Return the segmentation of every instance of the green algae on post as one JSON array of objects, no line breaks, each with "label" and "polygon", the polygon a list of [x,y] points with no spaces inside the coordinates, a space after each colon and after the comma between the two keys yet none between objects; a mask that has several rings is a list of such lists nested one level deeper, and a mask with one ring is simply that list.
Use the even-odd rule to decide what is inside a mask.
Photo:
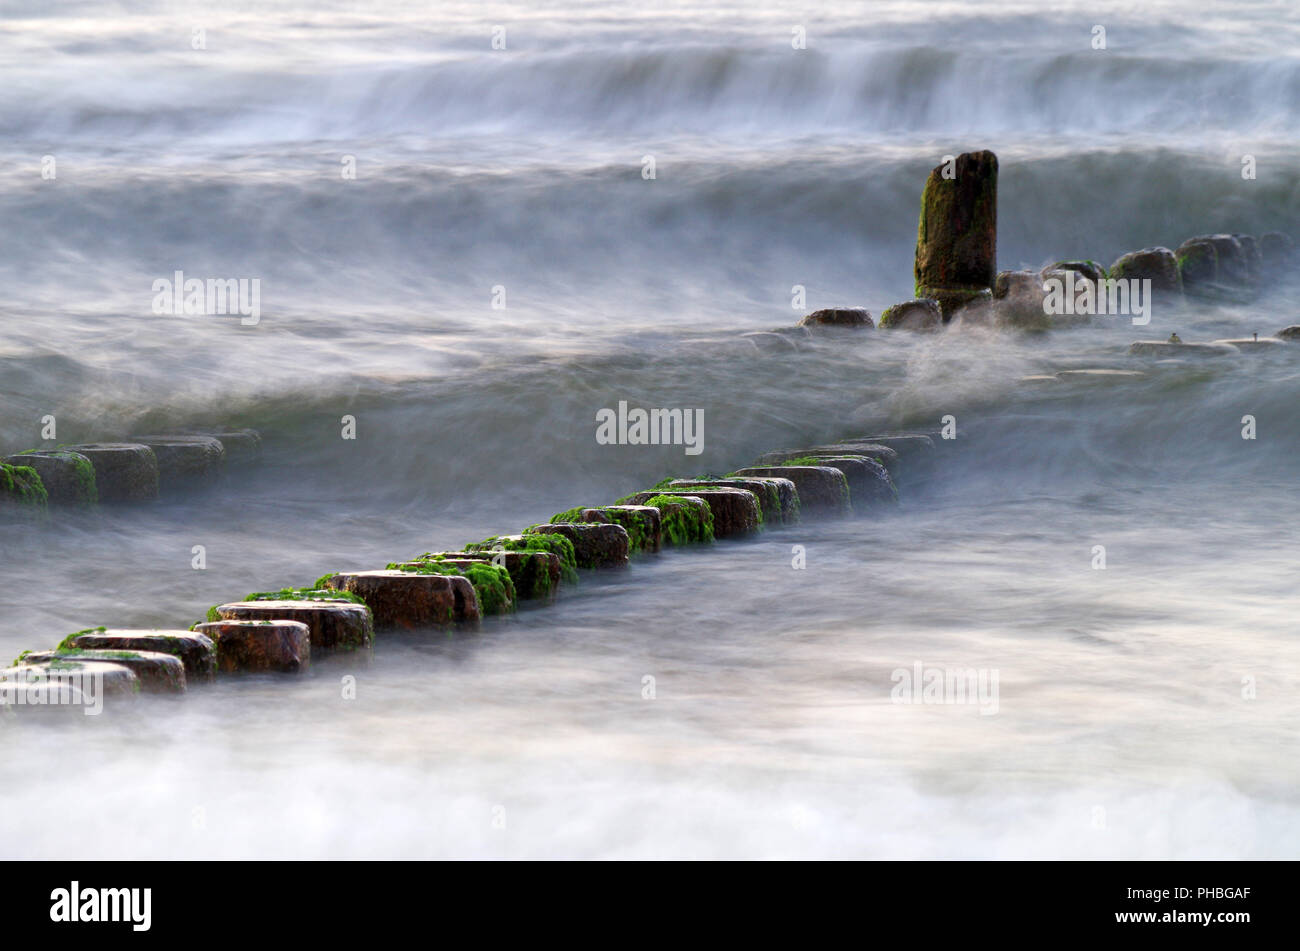
[{"label": "green algae on post", "polygon": [[93,467],[84,455],[65,449],[29,450],[6,458],[4,462],[16,466],[30,466],[37,471],[46,490],[49,503],[86,507],[96,505],[98,498]]},{"label": "green algae on post", "polygon": [[962,305],[993,287],[996,271],[997,188],[998,161],[994,153],[986,150],[961,155],[934,168],[929,175],[923,190],[917,237],[914,273],[916,298],[937,300],[946,323]]},{"label": "green algae on post", "polygon": [[[216,614],[216,621],[233,620],[300,621],[309,627],[313,655],[317,649],[347,651],[368,650],[373,646],[374,626],[372,611],[364,602],[358,603],[340,597],[332,599],[290,600],[266,600],[234,602],[217,606],[212,613]],[[203,637],[197,633],[192,636]]]},{"label": "green algae on post", "polygon": [[134,629],[108,629],[100,627],[71,634],[59,645],[60,652],[71,648],[120,650],[164,653],[179,657],[184,665],[188,684],[212,680],[215,670],[216,658],[214,642],[202,634],[178,630]]},{"label": "green algae on post", "polygon": [[661,515],[661,530],[665,543],[677,546],[699,543],[708,543],[714,541],[713,512],[703,500],[667,493],[649,496],[639,503],[659,508]]},{"label": "green algae on post", "polygon": [[186,692],[187,682],[184,664],[179,657],[165,652],[112,649],[73,648],[46,652],[26,652],[25,663],[31,665],[46,665],[56,669],[66,662],[74,661],[115,663],[132,671],[137,677],[141,691],[146,693],[177,694]]},{"label": "green algae on post", "polygon": [[479,600],[482,613],[493,615],[509,613],[516,611],[516,592],[510,573],[505,567],[487,563],[479,565],[470,565],[462,569],[462,573],[471,581]]},{"label": "green algae on post", "polygon": [[[756,532],[762,529],[761,505],[757,493],[747,488],[715,485],[689,489],[674,487],[673,494],[683,498],[697,499],[703,502],[709,510],[712,537],[719,538],[741,536]],[[654,494],[647,492],[633,498],[641,504],[651,505]]]},{"label": "green algae on post", "polygon": [[10,502],[22,507],[28,511],[42,513],[47,509],[48,495],[40,476],[36,469],[30,466],[17,466],[6,463],[0,463],[0,502]]},{"label": "green algae on post", "polygon": [[57,645],[56,650],[63,651],[73,649],[78,639],[83,636],[102,633],[106,631],[106,627],[100,626],[95,628],[90,628],[81,630],[68,635]]},{"label": "green algae on post", "polygon": [[940,302],[932,298],[918,298],[890,306],[881,315],[879,325],[880,329],[902,329],[918,331],[935,331],[942,328],[943,318]]},{"label": "green algae on post", "polygon": [[[275,591],[253,592],[240,599],[244,602],[269,601],[338,601],[365,604],[363,600],[350,592],[329,588],[325,582],[337,572],[324,575],[307,588],[297,588],[287,587]],[[205,621],[209,623],[222,620],[218,609],[222,605],[215,605],[206,612]]]},{"label": "green algae on post", "polygon": [[463,569],[474,564],[490,564],[502,567],[509,573],[517,598],[530,600],[547,599],[553,597],[561,576],[560,557],[549,551],[516,551],[496,550],[489,552],[426,552],[407,562],[393,563],[388,567],[406,571]]},{"label": "green algae on post", "polygon": [[362,599],[349,592],[325,587],[320,583],[333,575],[322,576],[312,588],[283,588],[276,591],[258,592],[251,593],[243,598],[244,602],[265,601],[343,601],[361,604],[365,603]]},{"label": "green algae on post", "polygon": [[850,497],[848,483],[844,473],[837,468],[819,463],[815,465],[781,465],[746,467],[732,474],[737,477],[770,476],[790,479],[795,485],[799,495],[802,513],[809,515],[846,515],[851,513]]},{"label": "green algae on post", "polygon": [[592,522],[553,523],[530,526],[522,534],[556,534],[567,538],[572,543],[577,567],[588,570],[624,567],[628,565],[630,546],[628,533],[621,525],[607,522]]},{"label": "green algae on post", "polygon": [[1183,291],[1183,284],[1177,258],[1172,250],[1164,247],[1152,247],[1122,254],[1111,266],[1107,275],[1109,280],[1151,280],[1152,293],[1181,297]]},{"label": "green algae on post", "polygon": [[506,567],[494,564],[489,560],[476,563],[463,563],[455,566],[443,563],[440,558],[403,563],[389,563],[386,569],[422,574],[458,575],[466,577],[474,587],[483,615],[494,615],[510,613],[516,610],[517,595],[513,579]]},{"label": "green algae on post", "polygon": [[577,583],[579,579],[575,551],[572,542],[563,535],[532,533],[512,536],[491,536],[479,542],[465,545],[466,551],[472,553],[489,553],[493,551],[507,551],[526,552],[535,551],[548,552],[558,556],[561,564],[561,579],[567,583]]},{"label": "green algae on post", "polygon": [[629,536],[629,551],[634,552],[657,552],[661,545],[661,522],[658,510],[651,506],[615,504],[603,506],[585,506],[572,508],[556,514],[550,520],[550,524],[590,522],[603,522],[621,525]]},{"label": "green algae on post", "polygon": [[822,454],[804,459],[788,460],[785,465],[827,466],[838,469],[844,474],[851,502],[856,513],[863,514],[871,507],[879,503],[892,504],[898,501],[897,489],[886,467],[878,461],[864,455],[845,453],[841,454]]},{"label": "green algae on post", "polygon": [[144,445],[132,443],[88,443],[63,447],[87,458],[94,469],[98,498],[101,503],[156,501],[159,495],[159,471],[157,458],[152,449]]}]

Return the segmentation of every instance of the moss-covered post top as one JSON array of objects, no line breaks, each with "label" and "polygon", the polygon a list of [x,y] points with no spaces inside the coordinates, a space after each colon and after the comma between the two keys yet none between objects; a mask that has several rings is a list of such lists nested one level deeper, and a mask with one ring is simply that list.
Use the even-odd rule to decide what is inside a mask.
[{"label": "moss-covered post top", "polygon": [[998,161],[994,153],[988,150],[963,154],[932,169],[923,191],[915,260],[916,297],[937,299],[943,304],[948,297],[968,295],[993,286],[996,275],[996,201]]}]

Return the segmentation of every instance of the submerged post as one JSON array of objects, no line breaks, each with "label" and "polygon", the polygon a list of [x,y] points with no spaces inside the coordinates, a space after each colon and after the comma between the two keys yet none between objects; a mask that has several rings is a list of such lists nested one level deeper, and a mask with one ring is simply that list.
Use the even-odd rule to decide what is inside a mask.
[{"label": "submerged post", "polygon": [[995,154],[986,150],[961,155],[932,169],[923,192],[915,260],[916,297],[937,299],[945,322],[963,305],[977,298],[990,296],[996,273],[996,201],[998,162]]}]

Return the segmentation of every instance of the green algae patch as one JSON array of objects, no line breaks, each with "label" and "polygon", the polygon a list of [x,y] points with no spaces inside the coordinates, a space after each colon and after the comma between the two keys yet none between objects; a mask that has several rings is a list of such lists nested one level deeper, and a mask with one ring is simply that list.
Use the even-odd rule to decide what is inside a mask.
[{"label": "green algae patch", "polygon": [[[579,506],[557,513],[549,520],[549,524],[583,523],[587,521],[584,512],[593,511],[601,513],[610,523],[621,525],[629,535],[629,551],[634,552],[654,551],[656,547],[656,536],[655,527],[647,514],[629,510],[628,506],[620,500],[613,506]],[[655,489],[663,487],[656,484]]]},{"label": "green algae patch", "polygon": [[[70,647],[57,649],[53,652],[55,660],[61,659],[72,660],[80,659],[92,661],[96,660],[107,661],[123,660],[128,661],[144,661],[148,659],[139,652],[121,649],[89,648]],[[33,651],[25,651],[22,656],[30,655]]]},{"label": "green algae patch", "polygon": [[75,473],[79,503],[85,506],[92,506],[98,503],[98,494],[93,467],[87,459],[78,453],[51,453],[59,458],[69,459]]},{"label": "green algae patch", "polygon": [[1203,238],[1193,238],[1183,243],[1175,252],[1175,260],[1184,285],[1190,289],[1202,284],[1209,283],[1217,280],[1220,265],[1218,249],[1213,243]]},{"label": "green algae patch", "polygon": [[553,524],[560,523],[572,523],[584,521],[584,512],[591,508],[597,508],[593,506],[578,506],[558,513],[551,517],[549,523]]},{"label": "green algae patch", "polygon": [[646,551],[653,550],[655,546],[655,527],[651,522],[650,517],[643,513],[634,511],[623,510],[610,517],[626,530],[629,536],[629,546],[632,551]]},{"label": "green algae patch", "polygon": [[39,475],[35,469],[29,466],[16,466],[0,462],[0,501],[9,501],[27,509],[43,513],[48,506],[48,494]]},{"label": "green algae patch", "polygon": [[914,274],[917,298],[934,297],[924,290],[932,288],[954,290],[992,287],[995,279],[996,219],[998,162],[993,152],[981,151],[957,156],[951,171],[941,165],[931,171],[923,190],[917,240]]},{"label": "green algae patch", "polygon": [[248,602],[255,601],[282,601],[294,600],[317,601],[348,601],[359,604],[365,603],[362,599],[348,592],[334,589],[311,587],[313,588],[283,588],[276,591],[250,593],[241,600]]},{"label": "green algae patch", "polygon": [[848,515],[851,511],[848,483],[845,473],[828,462],[826,456],[818,456],[811,465],[792,465],[785,463],[742,468],[735,473],[737,478],[766,477],[782,478],[793,482],[798,495],[800,516],[829,514]]},{"label": "green algae patch", "polygon": [[785,520],[785,511],[782,501],[782,493],[776,481],[770,479],[721,476],[710,480],[678,480],[677,484],[670,487],[674,491],[687,494],[696,489],[721,488],[741,488],[754,494],[758,507],[758,521],[760,527],[783,524]]},{"label": "green algae patch", "polygon": [[499,550],[522,552],[542,551],[557,555],[561,563],[561,579],[567,583],[576,584],[579,580],[575,550],[571,541],[563,536],[551,533],[539,533],[517,536],[491,536],[479,542],[464,546],[468,553],[488,553]]},{"label": "green algae patch", "polygon": [[[113,630],[100,627],[77,632],[64,639],[55,652],[70,657],[80,650],[93,652],[95,659],[102,657],[104,652],[121,652],[132,656],[120,659],[149,664],[151,654],[168,654],[181,660],[188,683],[211,682],[215,673],[215,646],[212,640],[205,636],[178,630],[132,629]],[[163,675],[163,680],[171,682],[169,677]]]},{"label": "green algae patch", "polygon": [[532,526],[524,530],[524,535],[551,534],[565,536],[573,545],[577,568],[587,570],[627,566],[630,552],[629,535],[622,526],[607,519],[603,521],[593,521],[555,524],[545,523]]},{"label": "green algae patch", "polygon": [[398,570],[424,574],[461,575],[461,570],[456,566],[441,563],[445,560],[441,557],[435,558],[426,558],[422,556],[410,562],[394,562],[386,565],[387,570]]},{"label": "green algae patch", "polygon": [[474,587],[483,615],[515,612],[517,600],[516,588],[509,571],[503,566],[486,562],[460,567],[441,563],[442,559],[434,558],[427,560],[417,560],[415,564],[398,562],[387,564],[388,569],[423,574],[434,574],[467,577]]},{"label": "green algae patch", "polygon": [[469,551],[451,552],[425,552],[408,561],[390,564],[390,568],[406,571],[420,571],[452,574],[460,571],[464,562],[477,562],[505,568],[509,575],[516,594],[520,599],[549,599],[553,594],[561,577],[561,558],[547,550],[498,550],[484,552]]},{"label": "green algae patch", "polygon": [[675,546],[712,542],[714,538],[712,511],[707,504],[695,505],[691,499],[671,494],[660,494],[647,499],[643,504],[659,508],[661,515],[661,530],[664,541]]},{"label": "green algae patch", "polygon": [[461,569],[461,573],[471,581],[479,598],[482,612],[486,614],[499,614],[514,611],[516,603],[516,593],[512,578],[506,568],[489,563],[478,565],[471,565]]},{"label": "green algae patch", "polygon": [[68,635],[56,646],[55,650],[59,652],[64,652],[76,649],[73,645],[74,640],[83,635],[98,634],[106,631],[106,627],[100,625],[99,627],[84,629]]},{"label": "green algae patch", "polygon": [[51,450],[31,449],[19,453],[17,457],[31,457],[31,466],[39,472],[44,469],[41,479],[47,491],[47,501],[89,508],[98,503],[98,491],[93,464],[85,456],[70,449],[59,447]]},{"label": "green algae patch", "polygon": [[1089,280],[1095,282],[1104,281],[1108,275],[1107,268],[1092,259],[1084,259],[1080,260],[1064,260],[1058,261],[1043,269],[1040,274],[1045,275],[1051,271],[1064,270],[1070,270],[1082,275]]},{"label": "green algae patch", "polygon": [[[268,601],[335,601],[348,602],[365,605],[365,601],[350,592],[323,587],[323,582],[338,572],[325,574],[310,587],[304,588],[294,588],[288,587],[273,591],[250,593],[240,600],[245,602]],[[205,615],[205,621],[210,624],[226,619],[218,612],[219,604],[208,609]]]},{"label": "green algae patch", "polygon": [[[689,477],[673,476],[667,476],[649,487],[654,490],[671,490],[674,482],[688,481],[693,482],[703,482],[714,481],[725,477],[724,475],[709,472],[697,474]],[[637,493],[633,493],[623,498],[630,498]]]}]

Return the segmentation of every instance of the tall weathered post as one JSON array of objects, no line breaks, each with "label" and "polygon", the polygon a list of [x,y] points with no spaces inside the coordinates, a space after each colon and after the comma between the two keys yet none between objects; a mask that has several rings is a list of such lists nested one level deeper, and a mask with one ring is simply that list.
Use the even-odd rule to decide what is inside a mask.
[{"label": "tall weathered post", "polygon": [[937,299],[945,322],[963,305],[978,298],[990,296],[996,273],[996,201],[998,162],[995,154],[986,150],[962,155],[933,169],[928,178],[923,192],[915,260],[916,297]]}]

